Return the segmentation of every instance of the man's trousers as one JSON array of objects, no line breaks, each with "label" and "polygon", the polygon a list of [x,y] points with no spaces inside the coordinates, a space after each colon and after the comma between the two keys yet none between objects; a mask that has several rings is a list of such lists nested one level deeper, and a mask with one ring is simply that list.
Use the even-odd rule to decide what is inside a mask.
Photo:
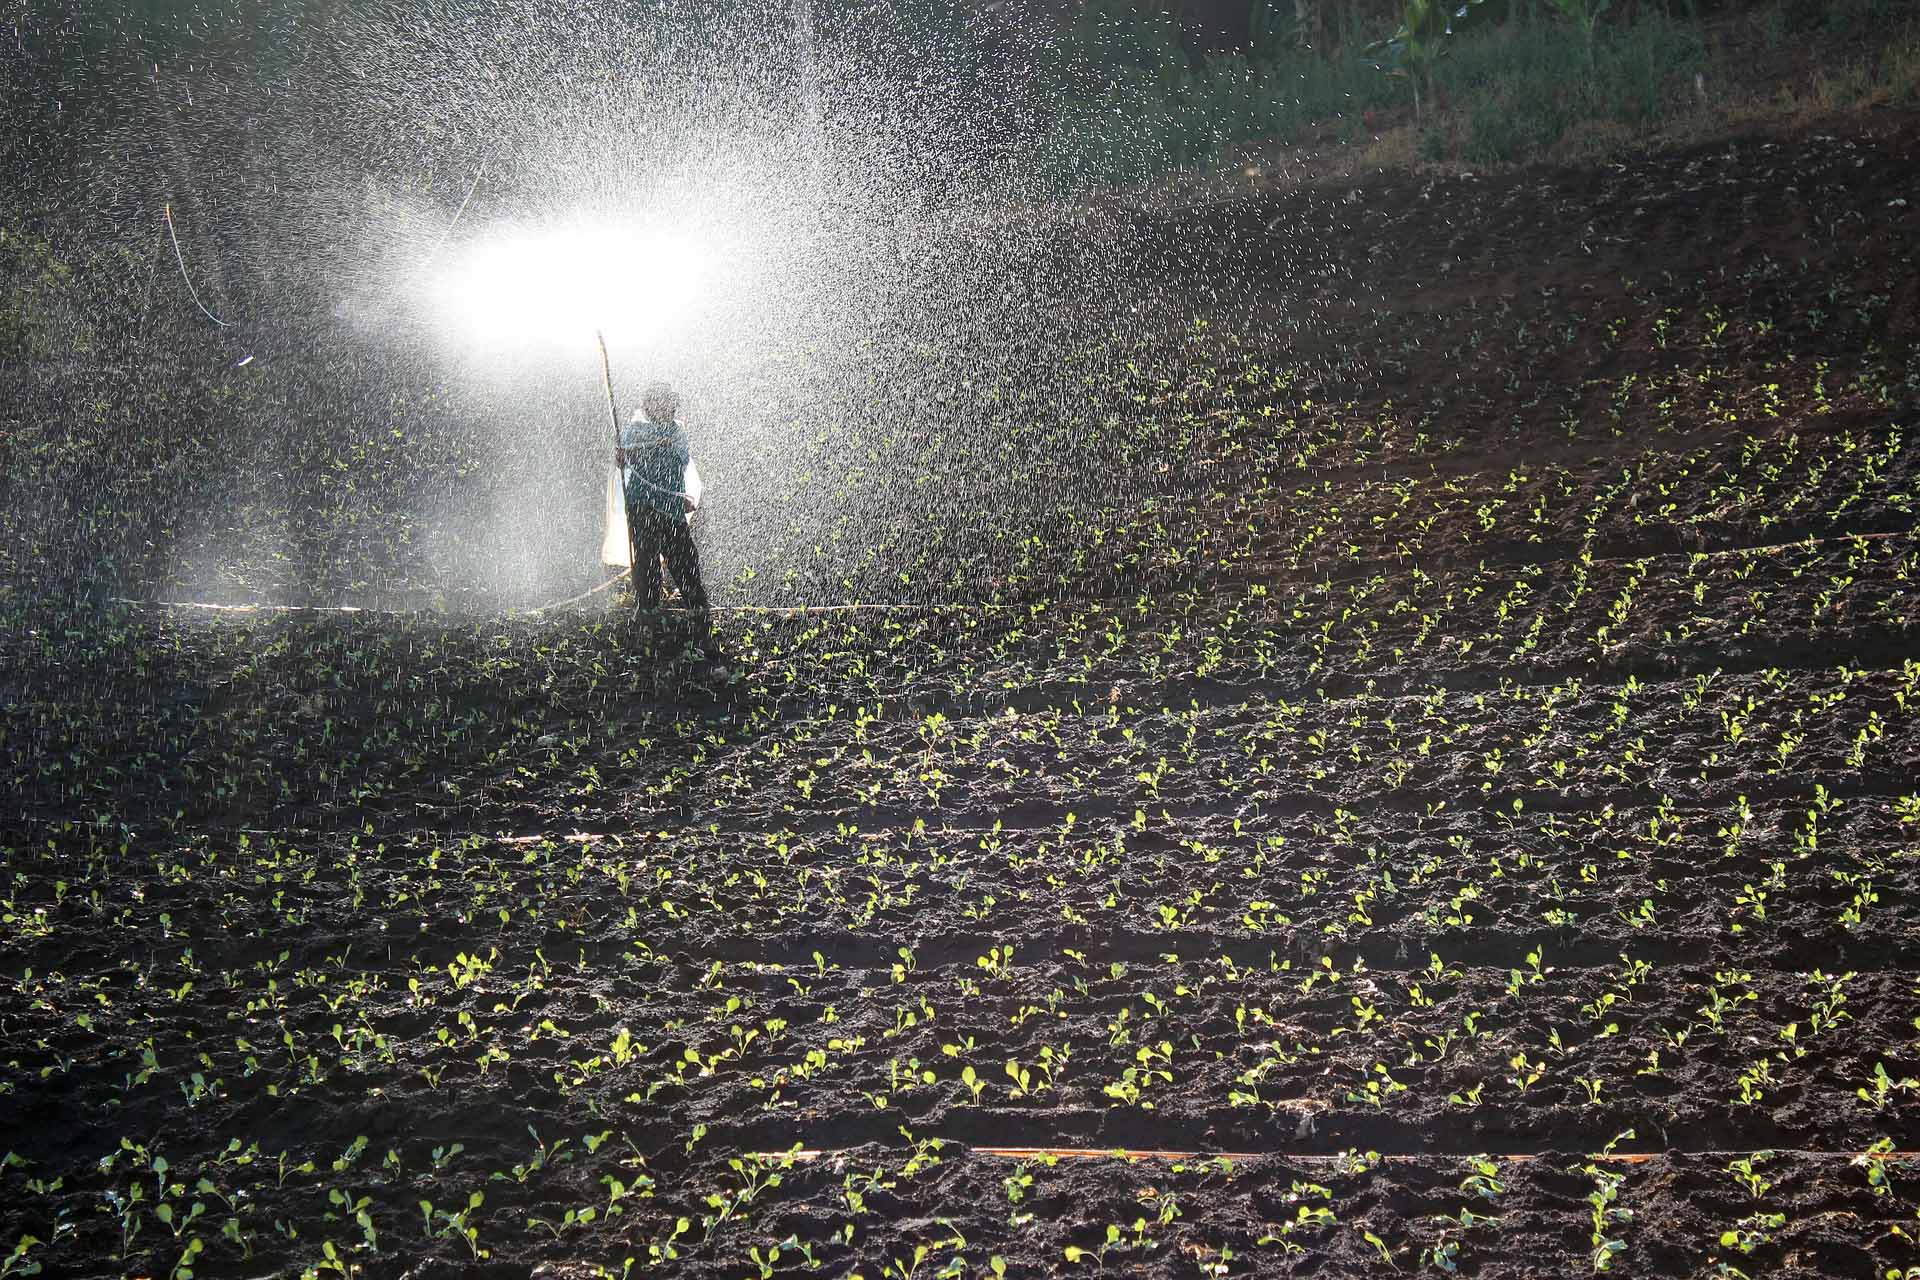
[{"label": "man's trousers", "polygon": [[653,609],[660,605],[662,579],[660,569],[662,557],[687,609],[704,612],[708,606],[700,571],[698,555],[687,520],[683,517],[662,512],[650,505],[630,503],[628,510],[633,549],[633,585],[636,603],[640,608]]}]

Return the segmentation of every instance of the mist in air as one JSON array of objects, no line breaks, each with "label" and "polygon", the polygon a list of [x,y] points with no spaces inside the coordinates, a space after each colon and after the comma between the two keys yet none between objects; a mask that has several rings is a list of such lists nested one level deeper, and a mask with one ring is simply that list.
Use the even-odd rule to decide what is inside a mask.
[{"label": "mist in air", "polygon": [[[622,417],[653,379],[678,387],[709,494],[697,531],[716,603],[975,598],[1003,589],[1016,543],[1067,519],[1103,519],[1138,479],[1102,452],[1085,412],[1088,377],[1128,365],[1152,295],[1139,247],[1076,222],[1074,159],[1050,143],[1061,104],[1039,101],[1022,69],[1049,55],[1049,32],[962,9],[813,14],[808,5],[414,3],[409,0],[263,34],[219,13],[165,33],[97,16],[80,24],[93,43],[92,98],[71,104],[100,123],[74,166],[68,225],[125,257],[125,321],[214,390],[191,403],[156,403],[119,413],[113,447],[157,462],[116,477],[115,517],[75,493],[34,492],[64,570],[96,590],[238,602],[531,605],[599,582],[603,486],[612,432],[595,335],[605,334]],[[935,513],[973,523],[943,582],[915,582],[892,566],[927,545]]]}]

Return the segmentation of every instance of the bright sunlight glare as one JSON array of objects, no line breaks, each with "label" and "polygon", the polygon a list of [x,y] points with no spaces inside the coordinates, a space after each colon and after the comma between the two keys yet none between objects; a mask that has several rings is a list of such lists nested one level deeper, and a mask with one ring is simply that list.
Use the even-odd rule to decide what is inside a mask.
[{"label": "bright sunlight glare", "polygon": [[557,225],[502,225],[481,234],[437,263],[428,286],[437,312],[450,333],[479,351],[489,353],[579,344],[599,329],[621,343],[647,345],[658,341],[693,311],[713,273],[714,256],[705,238],[684,230],[637,223],[577,222]]}]

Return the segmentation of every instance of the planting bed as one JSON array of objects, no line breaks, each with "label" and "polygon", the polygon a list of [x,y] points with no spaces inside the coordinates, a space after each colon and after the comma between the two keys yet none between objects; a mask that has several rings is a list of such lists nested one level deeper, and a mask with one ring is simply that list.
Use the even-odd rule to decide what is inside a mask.
[{"label": "planting bed", "polygon": [[[1920,1261],[1920,545],[1915,542],[1915,128],[1733,142],[1592,171],[1410,181],[1095,226],[1176,245],[1193,273],[1281,299],[1074,351],[1084,402],[1017,437],[1058,475],[932,518],[877,557],[855,538],[773,537],[720,596],[718,660],[594,597],[544,614],[468,614],[381,496],[440,474],[459,437],[376,445],[349,498],[309,491],[307,587],[401,602],[439,594],[446,611],[213,613],[114,602],[183,587],[125,558],[112,584],[42,563],[61,537],[112,537],[114,503],[138,508],[138,475],[83,488],[94,424],[55,410],[6,420],[8,486],[67,495],[59,523],[7,527],[0,970],[0,1274],[143,1275],[1049,1274],[1904,1275]],[[941,484],[948,445],[901,439],[831,480],[853,496],[903,474]],[[23,373],[64,405],[89,373]],[[212,389],[166,392],[185,432]],[[267,551],[226,585],[279,583]]]}]

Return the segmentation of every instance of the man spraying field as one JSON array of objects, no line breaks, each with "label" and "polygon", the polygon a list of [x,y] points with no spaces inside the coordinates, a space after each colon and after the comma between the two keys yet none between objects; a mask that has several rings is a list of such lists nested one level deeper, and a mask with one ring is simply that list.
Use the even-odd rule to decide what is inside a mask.
[{"label": "man spraying field", "polygon": [[666,383],[656,382],[645,388],[641,410],[620,431],[613,459],[621,477],[636,605],[643,609],[657,609],[660,603],[662,558],[688,610],[705,613],[708,606],[690,526],[690,515],[699,508],[702,485],[692,458],[688,433],[679,420],[680,397]]}]

